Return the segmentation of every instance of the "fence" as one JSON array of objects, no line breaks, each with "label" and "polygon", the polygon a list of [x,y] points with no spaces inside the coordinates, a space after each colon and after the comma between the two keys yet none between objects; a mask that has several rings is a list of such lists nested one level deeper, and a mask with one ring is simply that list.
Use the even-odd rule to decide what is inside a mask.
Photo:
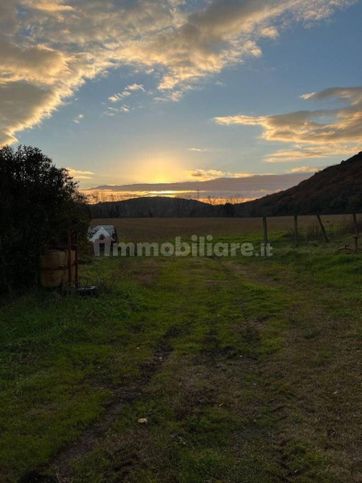
[{"label": "fence", "polygon": [[[357,213],[352,213],[350,214],[344,214],[343,217],[350,217],[350,226],[346,225],[345,226],[344,232],[348,232],[353,231],[354,247],[354,251],[358,251],[360,228]],[[299,227],[299,219],[306,215],[293,215],[293,231],[292,235],[294,239],[295,246],[298,246],[302,240]],[[270,243],[269,230],[269,221],[276,218],[280,218],[281,217],[264,216],[261,218],[262,222],[262,226],[263,240],[265,244]],[[326,227],[320,214],[313,215],[318,223],[319,230],[322,238],[326,243],[330,243],[330,235]],[[325,216],[337,216],[335,215],[322,215]]]}]

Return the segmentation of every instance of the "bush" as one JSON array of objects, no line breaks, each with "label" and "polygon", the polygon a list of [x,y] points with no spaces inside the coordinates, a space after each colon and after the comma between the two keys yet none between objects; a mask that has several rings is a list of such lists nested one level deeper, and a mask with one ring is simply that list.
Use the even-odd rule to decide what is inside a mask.
[{"label": "bush", "polygon": [[55,246],[65,243],[68,230],[72,229],[84,234],[87,227],[87,210],[84,198],[79,192],[77,186],[66,170],[57,168],[39,149],[27,146],[19,146],[16,151],[9,147],[0,148],[0,293],[5,291],[10,292],[14,289],[23,289],[37,284],[39,273],[40,255],[49,246]]}]

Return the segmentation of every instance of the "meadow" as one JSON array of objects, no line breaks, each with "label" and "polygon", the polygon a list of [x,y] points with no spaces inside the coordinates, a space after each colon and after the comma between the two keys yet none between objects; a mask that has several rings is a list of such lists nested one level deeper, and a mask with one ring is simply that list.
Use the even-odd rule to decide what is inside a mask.
[{"label": "meadow", "polygon": [[[273,257],[171,257],[85,258],[81,267],[81,282],[99,286],[99,297],[89,298],[37,290],[14,300],[3,300],[0,309],[0,436],[0,481],[119,482],[344,482],[359,482],[362,477],[360,444],[362,399],[360,382],[362,298],[362,254],[340,249],[353,241],[349,217],[325,219],[332,241],[323,243],[314,219],[301,220],[302,239],[298,248],[294,247],[291,218],[269,220]],[[121,239],[140,241],[168,240],[181,236],[212,234],[217,240],[259,242],[262,238],[261,220],[228,219],[129,219],[101,221],[116,224]]]},{"label": "meadow", "polygon": [[[262,218],[232,218],[129,218],[115,219],[109,218],[92,220],[92,225],[105,224],[113,224],[117,229],[120,238],[130,241],[156,241],[171,240],[178,236],[189,238],[192,234],[201,235],[211,234],[215,237],[247,237],[255,239],[262,238]],[[353,231],[353,225],[352,215],[324,215],[322,219],[327,231],[335,235]],[[290,234],[293,230],[293,217],[286,216],[268,218],[268,227],[273,239]],[[298,224],[300,233],[302,237],[312,240],[322,238],[316,216],[300,216]]]}]

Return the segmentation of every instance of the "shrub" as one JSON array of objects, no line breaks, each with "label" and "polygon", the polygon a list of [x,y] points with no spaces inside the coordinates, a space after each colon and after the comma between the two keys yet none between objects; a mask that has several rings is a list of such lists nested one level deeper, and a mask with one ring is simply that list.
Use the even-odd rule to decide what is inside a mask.
[{"label": "shrub", "polygon": [[73,229],[84,234],[87,226],[87,211],[84,198],[79,192],[77,186],[66,170],[57,168],[48,157],[43,154],[39,149],[27,146],[20,146],[15,150],[9,147],[0,148],[0,293],[5,291],[10,292],[15,288],[20,289],[36,285],[38,279],[40,255],[48,246],[64,243],[69,229]]}]

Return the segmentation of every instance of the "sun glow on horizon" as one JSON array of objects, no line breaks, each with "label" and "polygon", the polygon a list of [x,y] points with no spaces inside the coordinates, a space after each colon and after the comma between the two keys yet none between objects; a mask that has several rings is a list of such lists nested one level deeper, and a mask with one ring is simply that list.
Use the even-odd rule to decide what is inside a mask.
[{"label": "sun glow on horizon", "polygon": [[179,182],[188,178],[187,171],[182,160],[173,154],[167,155],[168,154],[154,155],[150,154],[149,156],[139,161],[132,163],[134,166],[131,170],[131,177],[135,180],[134,183],[168,183]]}]

